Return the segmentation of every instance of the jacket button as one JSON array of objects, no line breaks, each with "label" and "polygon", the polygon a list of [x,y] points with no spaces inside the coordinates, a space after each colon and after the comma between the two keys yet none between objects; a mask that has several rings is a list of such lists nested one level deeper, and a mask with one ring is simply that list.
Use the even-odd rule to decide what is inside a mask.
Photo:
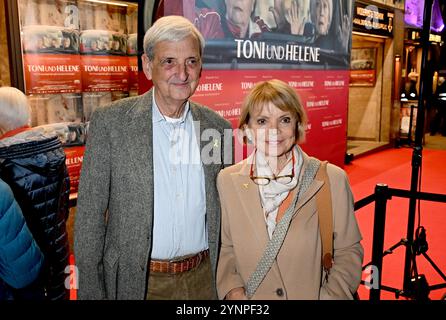
[{"label": "jacket button", "polygon": [[279,297],[283,296],[284,293],[282,288],[278,288],[276,291],[276,293]]}]

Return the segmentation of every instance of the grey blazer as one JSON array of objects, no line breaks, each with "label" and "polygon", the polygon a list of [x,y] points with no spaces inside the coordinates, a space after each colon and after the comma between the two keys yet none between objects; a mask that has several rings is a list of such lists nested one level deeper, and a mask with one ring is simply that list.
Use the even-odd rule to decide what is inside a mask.
[{"label": "grey blazer", "polygon": [[[80,180],[75,225],[75,236],[74,249],[79,278],[78,299],[144,299],[146,294],[149,261],[152,240],[154,191],[153,182],[152,103],[153,89],[143,95],[120,100],[107,107],[97,109],[92,116]],[[219,158],[219,163],[203,163],[205,178],[206,202],[206,216],[210,254],[214,275],[214,289],[216,268],[219,246],[220,220],[220,204],[216,184],[216,177],[220,170],[232,162],[232,134],[230,123],[208,108],[190,102],[190,108],[194,121],[200,121],[200,138],[204,129],[211,128],[216,129],[219,136],[204,136],[206,140],[200,139],[202,154],[211,153],[213,159]]]}]

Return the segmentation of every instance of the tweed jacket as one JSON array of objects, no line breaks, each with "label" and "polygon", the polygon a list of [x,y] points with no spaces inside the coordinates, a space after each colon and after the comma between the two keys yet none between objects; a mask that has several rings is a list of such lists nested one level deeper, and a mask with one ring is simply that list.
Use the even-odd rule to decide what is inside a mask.
[{"label": "tweed jacket", "polygon": [[[75,241],[74,246],[76,263],[79,273],[79,299],[126,299],[141,300],[145,298],[148,278],[148,263],[150,256],[152,241],[154,198],[153,165],[152,105],[153,89],[143,95],[117,101],[108,107],[98,108],[92,116],[80,180],[75,227]],[[200,146],[202,156],[208,152],[213,152],[213,163],[203,162],[206,196],[206,221],[211,262],[215,276],[219,244],[220,218],[220,206],[216,184],[216,176],[226,163],[232,163],[232,130],[226,130],[227,135],[223,136],[225,129],[231,129],[231,124],[211,110],[190,101],[190,109],[194,121],[200,121]],[[201,134],[207,128],[217,129],[218,136]]]},{"label": "tweed jacket", "polygon": [[[336,166],[329,164],[327,170],[332,194],[334,263],[329,275],[324,273],[321,263],[321,242],[316,201],[316,196],[324,182],[315,179],[298,201],[290,226],[276,260],[256,292],[252,299],[350,299],[360,284],[363,255],[363,249],[360,243],[361,235],[353,211],[353,199],[345,172]],[[221,248],[217,273],[217,286],[219,298],[223,299],[230,290],[237,287],[244,287],[262,255],[269,240],[258,187],[249,177],[250,165],[246,159],[241,162],[220,172],[217,182],[222,208]],[[308,164],[308,156],[303,152],[303,163],[300,177]]]}]

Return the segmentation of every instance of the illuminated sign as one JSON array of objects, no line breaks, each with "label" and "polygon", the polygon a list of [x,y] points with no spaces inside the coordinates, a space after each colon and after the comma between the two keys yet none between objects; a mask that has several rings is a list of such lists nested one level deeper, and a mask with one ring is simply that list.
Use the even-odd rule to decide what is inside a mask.
[{"label": "illuminated sign", "polygon": [[375,5],[366,4],[356,1],[355,2],[355,7],[353,19],[353,31],[390,37],[392,37],[394,13],[388,10],[382,8]]}]

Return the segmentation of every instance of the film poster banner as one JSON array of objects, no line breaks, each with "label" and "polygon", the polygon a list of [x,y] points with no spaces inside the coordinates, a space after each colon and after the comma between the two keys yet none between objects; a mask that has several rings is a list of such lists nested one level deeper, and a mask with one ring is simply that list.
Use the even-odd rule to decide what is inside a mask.
[{"label": "film poster banner", "polygon": [[164,15],[179,14],[184,16],[194,23],[203,35],[206,41],[203,57],[203,77],[194,97],[197,101],[209,106],[227,118],[236,128],[243,99],[256,82],[276,78],[287,82],[296,89],[301,98],[308,113],[309,119],[307,143],[302,146],[309,154],[342,166],[346,149],[346,118],[348,103],[353,4],[353,0],[299,0],[281,1],[269,0],[257,1],[251,0],[229,1],[211,0],[205,1],[183,0],[184,1],[164,0]]},{"label": "film poster banner", "polygon": [[72,147],[65,147],[64,149],[66,156],[66,163],[69,175],[70,181],[70,194],[76,194],[78,190],[79,181],[80,177],[80,173],[83,160],[84,150],[85,152],[85,146],[74,146]]},{"label": "film poster banner", "polygon": [[138,60],[137,56],[130,56],[128,57],[129,69],[129,81],[128,85],[130,93],[131,92],[137,92],[138,90]]},{"label": "film poster banner", "polygon": [[67,93],[80,92],[82,88],[81,83],[81,74],[80,57],[79,55],[41,54],[36,54],[28,53],[23,55],[24,65],[24,74],[26,86],[26,94]]},{"label": "film poster banner", "polygon": [[81,55],[82,75],[83,92],[104,91],[128,91],[129,67],[129,61],[127,56],[113,56],[105,55],[107,56],[95,55]]},{"label": "film poster banner", "polygon": [[204,56],[205,69],[321,69],[344,69],[349,68],[352,25],[351,20],[353,9],[351,0],[293,0],[283,1],[269,0],[257,1],[251,0],[227,1],[213,0],[203,1],[185,0],[181,1],[173,0],[164,0],[164,15],[179,14],[183,15],[195,24],[206,40]]},{"label": "film poster banner", "polygon": [[[309,121],[306,133],[306,142],[302,146],[306,152],[321,159],[327,159],[339,166],[343,166],[346,149],[346,132],[349,74],[348,70],[341,71],[337,70],[324,71],[284,70],[270,70],[261,74],[256,70],[241,70],[233,71],[229,70],[223,71],[210,70],[203,72],[199,85],[192,99],[213,109],[232,123],[233,128],[237,128],[240,115],[241,106],[245,97],[253,86],[258,82],[273,79],[279,79],[287,83],[296,90],[307,113]],[[235,150],[240,150],[239,144]]]},{"label": "film poster banner", "polygon": [[374,86],[376,78],[376,55],[377,49],[372,47],[367,48],[352,48],[351,53],[351,59],[350,66],[351,70],[350,79],[350,85],[355,86]]}]

